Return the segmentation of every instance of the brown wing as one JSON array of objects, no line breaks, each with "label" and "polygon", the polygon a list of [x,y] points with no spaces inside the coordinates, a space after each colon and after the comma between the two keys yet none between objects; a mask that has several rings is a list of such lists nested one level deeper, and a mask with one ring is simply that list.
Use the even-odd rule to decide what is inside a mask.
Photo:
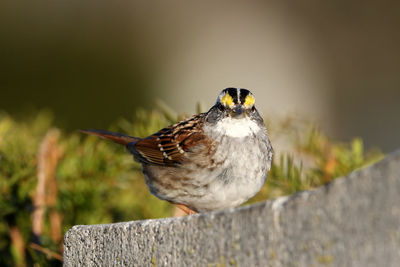
[{"label": "brown wing", "polygon": [[204,120],[204,114],[199,114],[188,119],[165,128],[154,134],[146,138],[140,140],[128,147],[132,153],[136,155],[140,161],[147,163],[159,165],[170,166],[181,163],[185,157],[185,153],[198,144],[206,141],[207,137],[203,134],[202,127]]}]

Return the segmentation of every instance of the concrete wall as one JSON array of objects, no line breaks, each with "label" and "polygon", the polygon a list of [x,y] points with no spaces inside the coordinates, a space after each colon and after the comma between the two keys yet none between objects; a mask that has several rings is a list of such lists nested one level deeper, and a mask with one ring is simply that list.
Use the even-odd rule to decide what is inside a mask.
[{"label": "concrete wall", "polygon": [[177,218],[128,222],[104,225],[75,226],[65,234],[64,266],[399,266],[400,260],[400,150],[373,166],[353,173],[343,179],[338,179],[332,183],[312,191],[303,192],[295,195],[240,208]]}]

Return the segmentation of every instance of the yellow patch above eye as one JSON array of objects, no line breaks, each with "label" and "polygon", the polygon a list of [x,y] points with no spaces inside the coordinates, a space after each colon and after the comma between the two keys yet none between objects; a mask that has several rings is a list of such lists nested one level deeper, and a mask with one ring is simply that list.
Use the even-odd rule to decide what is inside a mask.
[{"label": "yellow patch above eye", "polygon": [[231,107],[233,104],[233,98],[227,93],[226,92],[220,100],[221,103],[225,106]]},{"label": "yellow patch above eye", "polygon": [[247,107],[249,107],[253,106],[255,102],[255,98],[251,95],[247,95],[245,99],[244,105]]}]

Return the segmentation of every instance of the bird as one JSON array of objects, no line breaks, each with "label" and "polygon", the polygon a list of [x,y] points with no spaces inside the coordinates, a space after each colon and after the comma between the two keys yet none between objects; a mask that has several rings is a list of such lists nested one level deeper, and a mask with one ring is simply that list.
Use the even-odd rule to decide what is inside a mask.
[{"label": "bird", "polygon": [[151,193],[160,199],[168,201],[178,206],[187,214],[192,214],[236,207],[245,202],[259,192],[266,180],[270,169],[273,155],[273,149],[263,120],[255,106],[255,96],[247,89],[230,87],[221,91],[215,104],[206,112],[198,114],[164,128],[147,137],[141,138],[114,132],[92,129],[80,130],[84,133],[101,137],[125,146],[135,160],[141,164],[147,187]]}]

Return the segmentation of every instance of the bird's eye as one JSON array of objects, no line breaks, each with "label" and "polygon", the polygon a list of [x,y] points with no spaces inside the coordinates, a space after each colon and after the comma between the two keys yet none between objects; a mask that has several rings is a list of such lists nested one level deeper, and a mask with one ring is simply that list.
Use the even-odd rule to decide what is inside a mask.
[{"label": "bird's eye", "polygon": [[221,112],[222,111],[224,110],[224,106],[220,104],[219,106],[218,104],[218,108]]},{"label": "bird's eye", "polygon": [[252,112],[255,112],[255,108],[254,105],[251,109]]}]

